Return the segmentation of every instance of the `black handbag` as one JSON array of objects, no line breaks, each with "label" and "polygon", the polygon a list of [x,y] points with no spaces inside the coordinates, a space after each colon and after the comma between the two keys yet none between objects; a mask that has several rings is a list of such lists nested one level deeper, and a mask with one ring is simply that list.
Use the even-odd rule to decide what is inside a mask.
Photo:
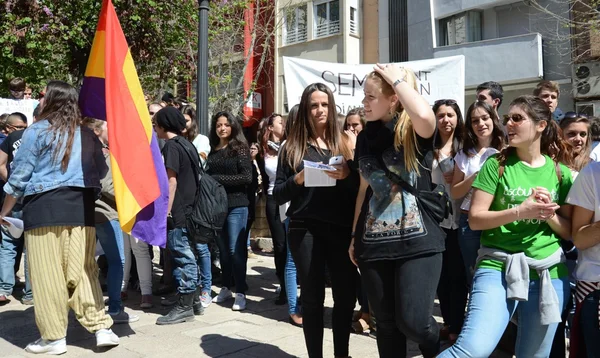
[{"label": "black handbag", "polygon": [[404,180],[399,176],[387,170],[386,171],[386,176],[394,183],[401,186],[403,190],[413,195],[422,209],[428,213],[438,224],[451,215],[453,210],[449,197],[445,190],[444,186],[438,184],[431,190],[418,190]]}]

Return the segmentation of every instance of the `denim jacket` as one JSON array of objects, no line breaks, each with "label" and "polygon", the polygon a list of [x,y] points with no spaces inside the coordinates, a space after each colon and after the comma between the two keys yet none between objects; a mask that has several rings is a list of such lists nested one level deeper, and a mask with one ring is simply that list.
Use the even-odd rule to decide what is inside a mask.
[{"label": "denim jacket", "polygon": [[[74,138],[68,166],[66,171],[62,172],[61,163],[66,146],[66,135],[63,140],[62,147],[58,148],[56,139],[52,142],[53,133],[49,131],[50,123],[46,120],[41,120],[31,125],[23,134],[21,145],[12,162],[12,171],[4,190],[7,194],[18,198],[50,191],[62,187],[96,188],[99,193],[101,187],[100,178],[104,176],[108,170],[102,150],[102,146],[96,135],[88,128],[77,127]],[[54,159],[53,153],[59,149],[59,155]]]}]

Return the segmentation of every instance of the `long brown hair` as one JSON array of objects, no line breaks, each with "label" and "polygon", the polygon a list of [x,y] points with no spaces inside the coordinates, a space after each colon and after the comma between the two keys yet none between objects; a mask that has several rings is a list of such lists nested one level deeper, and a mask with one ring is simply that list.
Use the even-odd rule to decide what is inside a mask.
[{"label": "long brown hair", "polygon": [[352,158],[352,151],[348,146],[347,142],[343,140],[339,123],[337,119],[337,114],[336,107],[333,95],[330,89],[325,84],[319,83],[314,83],[306,87],[301,97],[297,116],[293,121],[290,132],[285,145],[285,156],[288,164],[296,171],[306,153],[309,143],[314,145],[318,148],[316,141],[317,135],[316,128],[311,115],[311,96],[314,92],[319,91],[325,93],[328,98],[328,115],[324,140],[328,149],[332,155],[343,155],[347,160]]},{"label": "long brown hair", "polygon": [[[402,104],[399,100],[398,103],[392,114],[399,117],[395,127],[394,145],[397,151],[402,147],[404,148],[404,158],[405,166],[408,171],[415,171],[419,176],[419,164],[417,158],[417,153],[420,153],[417,144],[416,133],[414,130],[412,122],[407,112],[403,108]],[[382,94],[388,97],[395,95],[396,93],[392,86],[377,72],[374,71],[367,75],[367,80],[373,81],[381,90]],[[405,68],[407,74],[405,79],[408,85],[417,91],[417,82],[416,77],[413,71]]]},{"label": "long brown hair", "polygon": [[[260,124],[260,129],[258,137],[259,142],[258,144],[259,150],[259,154],[264,157],[268,151],[268,141],[272,140],[272,133],[269,128],[277,117],[280,117],[283,122],[283,118],[279,113],[274,113],[269,116],[263,119]],[[282,143],[286,138],[285,131],[281,139]],[[281,123],[285,127],[285,123]]]},{"label": "long brown hair", "polygon": [[497,113],[488,103],[480,101],[476,101],[467,110],[464,130],[465,132],[464,137],[463,152],[468,156],[472,156],[471,150],[476,150],[479,140],[473,129],[472,120],[472,113],[477,109],[482,109],[489,115],[492,120],[493,125],[492,134],[492,140],[490,146],[500,152],[506,145],[506,137],[501,127]]},{"label": "long brown hair", "polygon": [[[570,124],[575,123],[585,123],[587,126],[587,131],[586,142],[582,150],[578,153],[572,152],[573,157],[572,164],[572,170],[580,171],[590,162],[591,145],[592,140],[591,135],[591,125],[590,120],[586,117],[581,116],[569,117],[564,117],[560,122],[560,127],[563,132]],[[564,140],[564,133],[560,133],[562,134]]]},{"label": "long brown hair", "polygon": [[[524,95],[516,98],[511,102],[510,107],[517,106],[526,113],[530,120],[536,124],[542,121],[546,121],[547,125],[543,132],[541,133],[540,150],[541,153],[550,157],[553,161],[564,164],[571,168],[573,164],[573,157],[571,147],[563,140],[560,128],[556,122],[552,120],[552,114],[547,104],[540,98],[530,95]],[[501,151],[497,157],[498,163],[504,164],[509,156],[516,153],[516,148],[508,146]]]},{"label": "long brown hair", "polygon": [[179,110],[183,113],[182,114],[190,116],[191,120],[191,123],[190,128],[186,128],[186,132],[184,136],[191,142],[198,136],[198,125],[197,121],[198,121],[196,114],[196,110],[190,105],[185,105]]},{"label": "long brown hair", "polygon": [[70,158],[76,130],[81,124],[81,115],[80,108],[78,104],[78,93],[76,89],[65,82],[59,81],[50,81],[46,87],[46,93],[44,97],[43,104],[39,118],[43,120],[47,120],[50,124],[49,131],[53,133],[50,143],[56,143],[56,149],[53,154],[53,161],[56,162],[64,144],[65,147],[64,154],[61,160],[61,168],[64,173],[67,170]]}]

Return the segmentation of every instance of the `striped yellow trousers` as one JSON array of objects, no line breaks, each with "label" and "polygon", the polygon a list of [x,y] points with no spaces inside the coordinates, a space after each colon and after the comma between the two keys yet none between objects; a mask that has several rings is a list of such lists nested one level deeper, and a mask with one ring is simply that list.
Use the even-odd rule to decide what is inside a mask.
[{"label": "striped yellow trousers", "polygon": [[95,227],[52,226],[33,229],[25,232],[25,236],[32,289],[35,294],[35,318],[37,326],[43,339],[52,340],[64,338],[67,332],[69,308],[73,309],[79,322],[90,332],[110,328],[113,322],[110,316],[106,314],[101,287],[98,278],[98,268],[95,258],[96,236]]}]

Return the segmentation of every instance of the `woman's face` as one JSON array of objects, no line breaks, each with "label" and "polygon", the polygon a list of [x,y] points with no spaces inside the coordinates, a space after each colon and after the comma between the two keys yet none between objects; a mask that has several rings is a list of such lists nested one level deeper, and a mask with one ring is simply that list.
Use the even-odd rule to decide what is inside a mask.
[{"label": "woman's face", "polygon": [[364,89],[365,96],[362,102],[365,110],[365,117],[367,121],[375,121],[383,118],[388,115],[394,106],[393,100],[395,99],[394,96],[388,97],[383,94],[380,86],[371,79],[367,79]]},{"label": "woman's face", "polygon": [[215,128],[216,130],[217,136],[221,139],[229,140],[231,135],[231,126],[228,120],[225,116],[220,116],[217,120]]},{"label": "woman's face", "polygon": [[250,147],[250,151],[251,157],[254,161],[255,160],[258,153],[258,145],[256,144],[252,144]]},{"label": "woman's face", "polygon": [[471,113],[471,126],[473,131],[478,139],[487,139],[492,135],[494,127],[493,121],[489,114],[482,108],[475,108]]},{"label": "woman's face", "polygon": [[186,123],[186,128],[188,131],[191,127],[192,121],[192,119],[188,114],[184,114],[184,116]]},{"label": "woman's face", "polygon": [[588,139],[588,132],[589,128],[587,123],[580,122],[576,122],[568,125],[563,131],[563,138],[575,149],[575,153],[579,154],[586,144]]},{"label": "woman's face", "polygon": [[517,148],[522,147],[524,148],[530,146],[532,142],[536,139],[536,135],[544,130],[547,125],[545,121],[540,121],[539,123],[535,123],[521,107],[516,105],[509,108],[508,119],[506,123],[506,129],[508,136],[510,146]]},{"label": "woman's face", "polygon": [[327,93],[319,91],[316,91],[311,94],[310,101],[310,111],[313,122],[316,127],[322,127],[327,124],[328,116],[328,109],[329,101]]},{"label": "woman's face", "polygon": [[447,135],[452,135],[457,125],[458,121],[457,115],[453,107],[445,105],[441,105],[436,112],[437,124],[438,131]]},{"label": "woman's face", "polygon": [[282,117],[278,116],[272,120],[272,124],[269,126],[269,130],[276,136],[279,138],[282,138],[284,134],[284,128],[283,121]]},{"label": "woman's face", "polygon": [[357,113],[356,115],[352,115],[346,118],[346,130],[350,130],[351,131],[356,135],[357,135],[362,131],[363,127],[361,122],[360,117]]}]

